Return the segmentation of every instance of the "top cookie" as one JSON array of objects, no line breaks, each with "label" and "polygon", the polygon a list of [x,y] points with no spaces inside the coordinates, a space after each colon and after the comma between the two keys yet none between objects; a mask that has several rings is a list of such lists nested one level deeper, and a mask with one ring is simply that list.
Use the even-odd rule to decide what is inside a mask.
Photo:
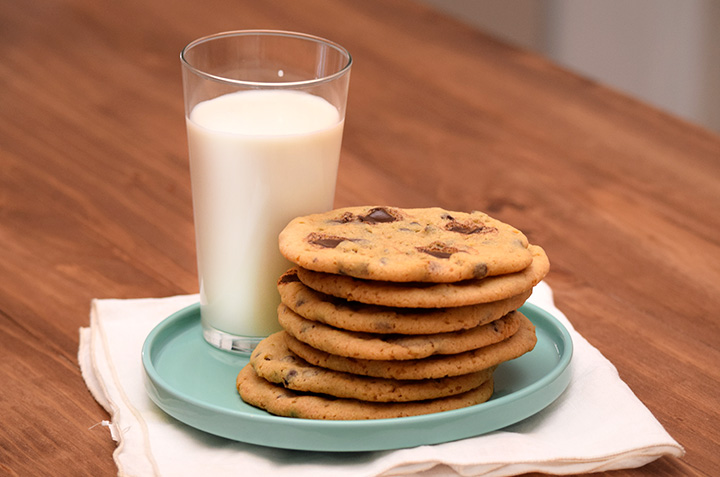
[{"label": "top cookie", "polygon": [[387,207],[350,207],[297,218],[291,221],[279,235],[279,247],[282,254],[289,260],[309,270],[344,275],[362,279],[398,282],[427,282],[446,283],[516,272],[524,269],[534,260],[528,248],[528,240],[520,231],[481,212],[451,212],[440,208],[410,209]]}]

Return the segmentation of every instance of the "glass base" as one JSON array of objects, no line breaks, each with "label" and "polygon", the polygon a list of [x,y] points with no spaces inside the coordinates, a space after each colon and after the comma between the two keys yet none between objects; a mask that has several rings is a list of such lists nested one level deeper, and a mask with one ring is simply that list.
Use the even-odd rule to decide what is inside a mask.
[{"label": "glass base", "polygon": [[206,342],[219,349],[241,354],[251,354],[257,345],[265,337],[249,336],[239,336],[215,329],[203,323],[203,336]]}]

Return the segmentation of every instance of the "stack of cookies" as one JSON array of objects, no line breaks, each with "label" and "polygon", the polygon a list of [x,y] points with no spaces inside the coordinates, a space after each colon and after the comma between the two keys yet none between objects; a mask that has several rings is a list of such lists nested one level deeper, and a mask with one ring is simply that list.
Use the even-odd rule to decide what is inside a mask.
[{"label": "stack of cookies", "polygon": [[401,417],[451,410],[484,402],[492,396],[494,368],[532,350],[536,342],[534,325],[518,310],[550,268],[543,249],[530,243],[520,231],[483,213],[449,212],[440,208],[406,209],[387,207],[353,207],[298,218],[289,223],[279,237],[280,251],[296,266],[287,271],[277,282],[281,300],[277,315],[283,330],[263,340],[251,355],[250,363],[238,373],[237,388],[244,401],[278,415],[314,419],[372,419]]}]

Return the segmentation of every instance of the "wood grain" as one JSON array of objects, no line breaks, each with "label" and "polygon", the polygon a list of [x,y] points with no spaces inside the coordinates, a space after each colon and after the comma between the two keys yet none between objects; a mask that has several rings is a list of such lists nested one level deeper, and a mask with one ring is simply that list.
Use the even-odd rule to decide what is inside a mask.
[{"label": "wood grain", "polygon": [[720,296],[720,137],[562,69],[534,54],[513,48],[409,0],[266,2],[206,0],[96,2],[88,0],[27,0],[0,4],[0,229],[0,475],[115,475],[114,444],[99,423],[108,417],[86,389],[77,366],[78,328],[87,325],[90,299],[166,296],[197,291],[192,213],[178,54],[185,44],[199,36],[230,29],[273,28],[303,31],[330,38],[346,46],[355,57],[336,201],[336,205],[385,204],[417,207],[435,205],[458,210],[481,209],[522,229],[548,252],[553,268],[548,278],[559,305],[578,330],[615,364],[622,378],[688,452],[684,459],[661,459],[638,470],[616,471],[610,475],[720,475],[719,322]]}]

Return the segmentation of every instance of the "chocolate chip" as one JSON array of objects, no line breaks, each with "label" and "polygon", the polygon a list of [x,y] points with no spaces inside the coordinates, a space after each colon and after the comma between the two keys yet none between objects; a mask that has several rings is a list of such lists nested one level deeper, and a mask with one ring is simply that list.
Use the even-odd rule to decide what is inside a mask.
[{"label": "chocolate chip", "polygon": [[400,220],[399,213],[390,209],[383,207],[376,207],[371,209],[364,215],[356,215],[347,211],[338,217],[330,221],[330,222],[343,224],[353,222],[357,222],[373,224],[380,223],[388,223]]},{"label": "chocolate chip", "polygon": [[449,258],[453,254],[459,252],[457,248],[449,246],[441,242],[434,242],[424,247],[417,247],[418,251],[425,253],[437,258],[445,259]]},{"label": "chocolate chip", "polygon": [[476,265],[473,271],[473,277],[476,279],[481,279],[486,277],[488,272],[487,266],[485,263],[481,263]]},{"label": "chocolate chip", "polygon": [[400,219],[394,214],[386,208],[381,207],[377,207],[372,209],[364,216],[359,217],[360,221],[367,223],[388,223],[396,221]]},{"label": "chocolate chip", "polygon": [[352,241],[353,240],[344,237],[334,236],[321,234],[313,232],[307,236],[306,240],[310,243],[324,248],[335,248],[342,242],[348,240]]},{"label": "chocolate chip", "polygon": [[283,284],[287,283],[298,282],[300,281],[297,275],[296,271],[293,270],[282,275],[279,279],[278,284]]}]

